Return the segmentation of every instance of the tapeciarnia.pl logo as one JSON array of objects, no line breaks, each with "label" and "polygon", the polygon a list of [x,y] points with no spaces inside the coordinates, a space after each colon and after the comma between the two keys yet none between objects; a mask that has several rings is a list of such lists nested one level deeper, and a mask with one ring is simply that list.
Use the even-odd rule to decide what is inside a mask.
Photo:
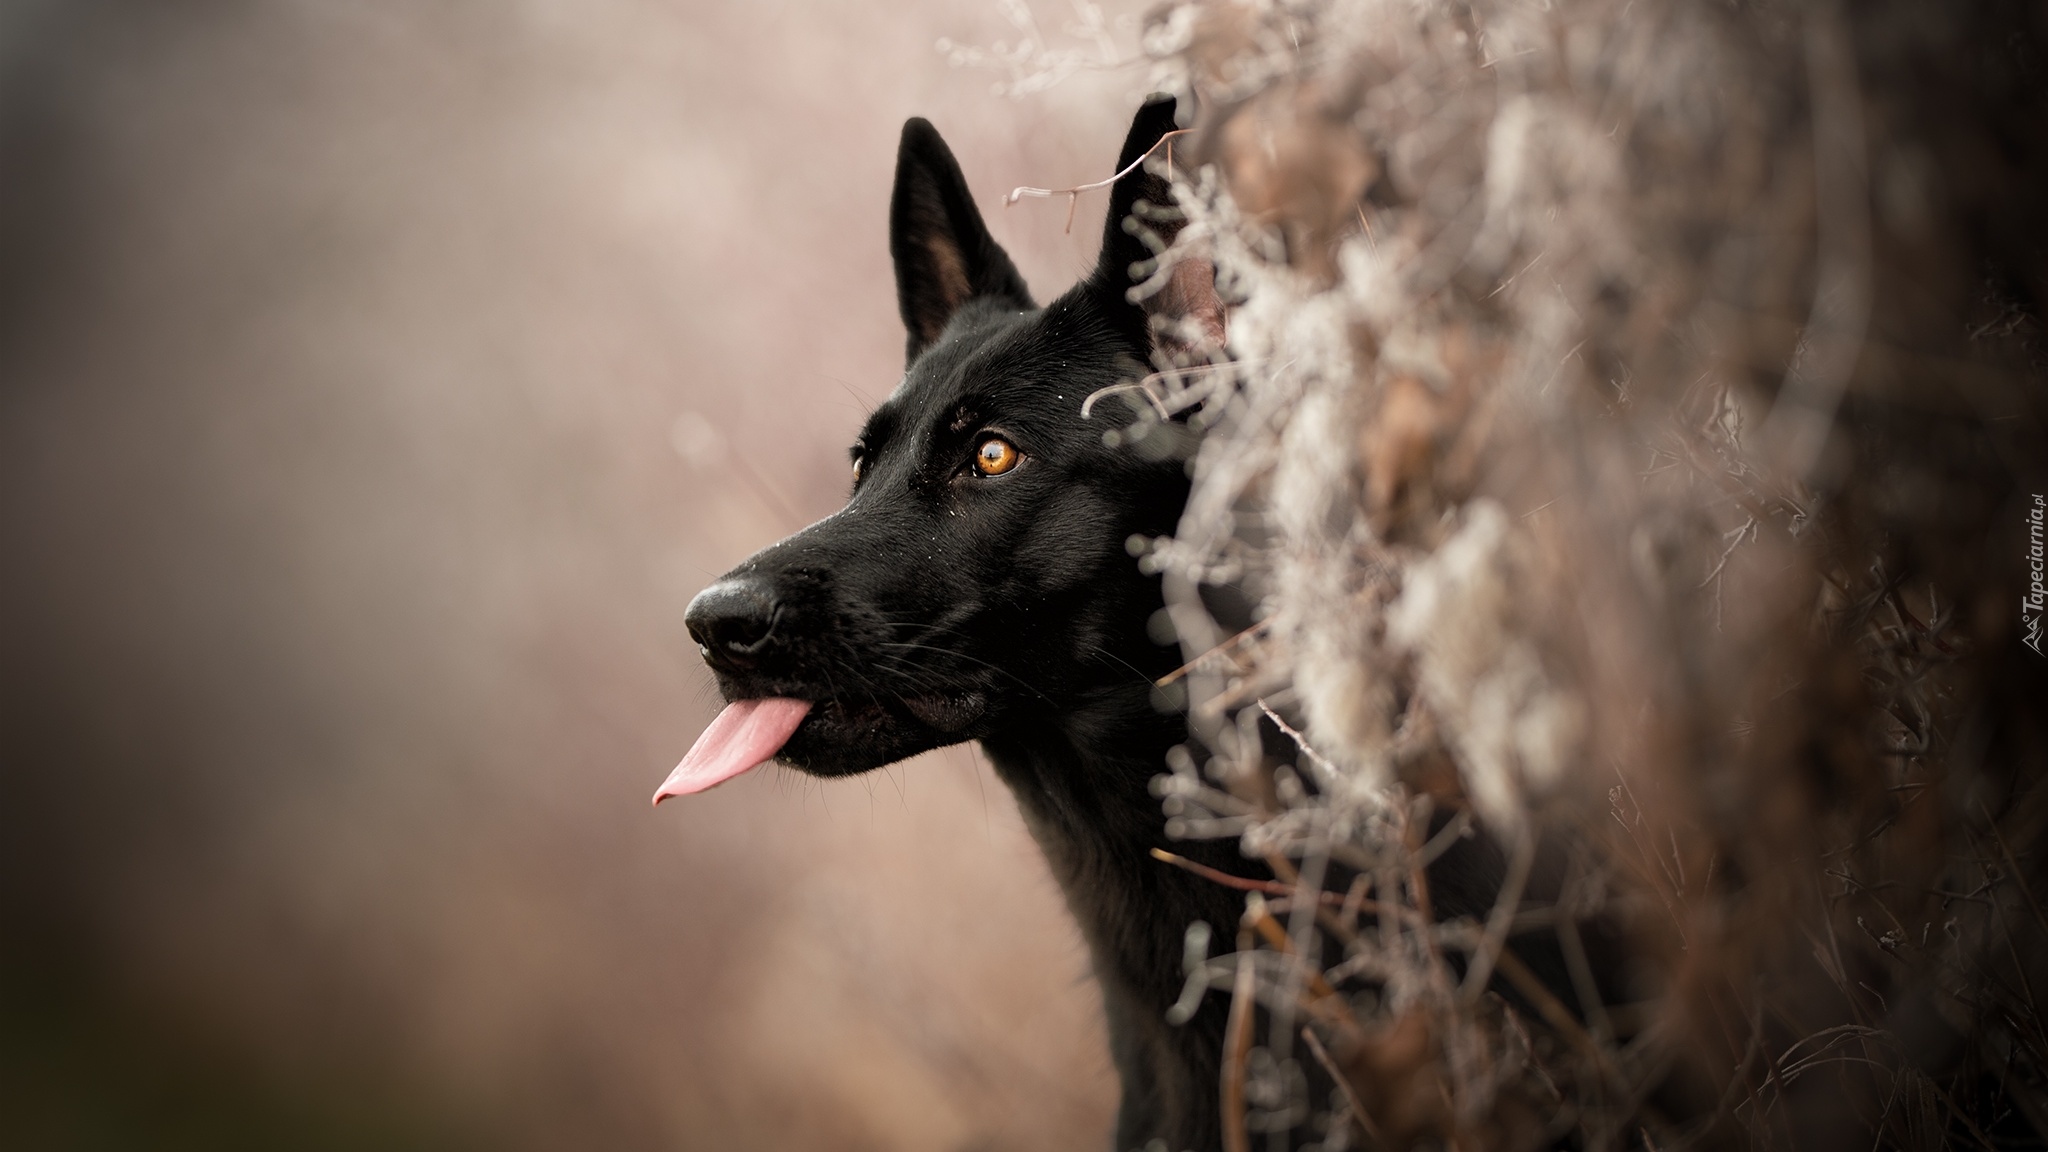
[{"label": "tapeciarnia.pl logo", "polygon": [[2028,518],[2030,545],[2028,555],[2031,580],[2028,592],[2022,602],[2022,621],[2025,628],[2024,643],[2039,655],[2043,655],[2043,628],[2044,610],[2048,610],[2048,566],[2048,556],[2044,556],[2044,515],[2048,515],[2048,502],[2044,502],[2044,495],[2033,494],[2033,501]]}]

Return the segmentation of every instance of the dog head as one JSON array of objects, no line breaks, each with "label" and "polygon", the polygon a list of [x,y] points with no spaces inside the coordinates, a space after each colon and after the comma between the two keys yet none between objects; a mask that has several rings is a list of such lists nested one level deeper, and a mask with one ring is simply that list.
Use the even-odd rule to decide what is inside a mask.
[{"label": "dog head", "polygon": [[[1131,301],[1132,267],[1154,255],[1138,228],[1125,225],[1140,203],[1170,205],[1167,183],[1138,162],[1175,126],[1171,99],[1142,107],[1121,153],[1099,260],[1090,277],[1040,309],[1010,260],[989,234],[951,152],[928,122],[912,119],[903,130],[890,217],[890,242],[907,342],[907,369],[897,389],[873,412],[851,450],[852,494],[843,510],[748,559],[693,600],[685,620],[731,705],[705,735],[661,795],[705,788],[773,756],[818,776],[863,772],[937,747],[1081,714],[1119,685],[1143,693],[1163,654],[1144,637],[1147,618],[1160,604],[1156,580],[1140,574],[1125,541],[1172,532],[1187,494],[1183,452],[1110,446],[1103,433],[1126,422],[1081,415],[1091,394],[1146,375],[1156,349],[1149,304]],[[1173,308],[1220,328],[1207,268],[1175,276],[1166,297]],[[1151,229],[1170,238],[1170,220]]]}]

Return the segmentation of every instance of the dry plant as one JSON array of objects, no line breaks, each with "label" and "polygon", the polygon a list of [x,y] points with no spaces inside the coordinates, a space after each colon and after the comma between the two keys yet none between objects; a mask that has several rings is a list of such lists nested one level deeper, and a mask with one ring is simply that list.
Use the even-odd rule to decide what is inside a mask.
[{"label": "dry plant", "polygon": [[[2048,17],[2037,5],[1655,0],[1207,0],[1155,9],[1142,33],[1159,85],[1198,110],[1169,165],[1179,205],[1143,207],[1164,241],[1140,295],[1169,284],[1180,261],[1211,260],[1230,311],[1227,347],[1187,324],[1113,441],[1173,451],[1172,421],[1201,429],[1191,498],[1177,536],[1132,545],[1165,578],[1171,621],[1190,663],[1160,688],[1186,702],[1196,738],[1157,783],[1174,836],[1239,838],[1280,880],[1250,884],[1241,925],[1189,929],[1185,1012],[1205,994],[1233,997],[1223,1085],[1227,1146],[1412,1148],[2010,1148],[2048,1143],[2048,868],[2048,663],[2028,647],[2029,517],[2048,485],[2042,301],[2048,299]],[[1475,841],[1496,859],[1491,907],[1432,902],[1429,863]]]},{"label": "dry plant", "polygon": [[1038,18],[1025,0],[995,0],[997,7],[1018,38],[998,41],[986,47],[957,43],[943,37],[935,45],[954,67],[974,68],[999,73],[1004,77],[991,84],[995,94],[1017,97],[1044,91],[1078,72],[1115,68],[1128,61],[1118,48],[1115,27],[1102,6],[1087,0],[1071,0],[1071,18],[1060,30],[1077,43],[1073,47],[1054,44],[1041,28]]}]

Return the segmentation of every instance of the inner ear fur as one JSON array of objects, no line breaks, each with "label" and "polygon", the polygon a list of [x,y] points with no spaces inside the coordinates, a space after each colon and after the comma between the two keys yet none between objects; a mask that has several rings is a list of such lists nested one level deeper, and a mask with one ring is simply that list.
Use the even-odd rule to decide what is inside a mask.
[{"label": "inner ear fur", "polygon": [[[1174,265],[1165,283],[1139,302],[1130,301],[1131,288],[1149,278],[1155,251],[1140,234],[1149,231],[1162,246],[1171,245],[1185,223],[1175,210],[1170,180],[1149,170],[1156,160],[1163,169],[1164,150],[1152,151],[1176,126],[1176,100],[1170,95],[1154,95],[1137,111],[1114,171],[1124,171],[1151,151],[1152,157],[1113,184],[1099,262],[1089,282],[1113,323],[1137,348],[1182,360],[1208,346],[1220,347],[1224,338],[1224,310],[1215,288],[1213,263],[1185,258]],[[1185,320],[1199,336],[1190,338]]]},{"label": "inner ear fur", "polygon": [[890,247],[895,267],[899,306],[907,333],[906,362],[913,361],[940,336],[953,315],[971,299],[994,298],[1020,308],[1034,307],[1027,288],[1010,259],[989,233],[969,191],[956,159],[933,126],[922,118],[906,121],[901,138],[890,215]]}]

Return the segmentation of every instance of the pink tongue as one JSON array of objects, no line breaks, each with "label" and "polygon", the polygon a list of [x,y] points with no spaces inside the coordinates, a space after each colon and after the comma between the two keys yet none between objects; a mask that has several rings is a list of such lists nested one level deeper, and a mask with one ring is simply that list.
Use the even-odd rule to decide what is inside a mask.
[{"label": "pink tongue", "polygon": [[701,792],[745,772],[773,758],[791,736],[813,705],[808,701],[783,698],[763,698],[732,702],[712,721],[653,797],[654,805],[668,797]]}]

